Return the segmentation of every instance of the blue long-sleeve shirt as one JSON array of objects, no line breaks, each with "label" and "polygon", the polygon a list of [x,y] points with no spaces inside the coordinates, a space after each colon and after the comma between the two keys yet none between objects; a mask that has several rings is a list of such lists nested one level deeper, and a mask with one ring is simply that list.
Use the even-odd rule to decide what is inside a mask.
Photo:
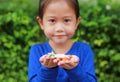
[{"label": "blue long-sleeve shirt", "polygon": [[44,42],[46,43],[39,44],[35,44],[31,47],[30,52],[29,58],[28,75],[29,82],[97,82],[96,75],[95,76],[94,61],[94,55],[91,48],[88,44],[80,42],[74,42],[73,46],[71,48],[66,54],[70,55],[70,54],[78,56],[80,60],[78,65],[74,68],[70,70],[67,70],[62,68],[58,66],[54,68],[47,68],[41,65],[40,61],[39,60],[39,59],[41,56],[46,54],[52,51],[52,49],[48,42]]}]

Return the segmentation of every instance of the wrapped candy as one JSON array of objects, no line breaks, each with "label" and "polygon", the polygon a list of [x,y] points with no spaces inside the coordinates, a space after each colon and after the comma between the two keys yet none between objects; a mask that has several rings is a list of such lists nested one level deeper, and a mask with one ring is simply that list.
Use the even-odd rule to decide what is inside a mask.
[{"label": "wrapped candy", "polygon": [[72,56],[72,55],[59,54],[56,54],[52,52],[47,54],[49,55],[48,56],[51,58],[59,58],[59,59],[64,61],[67,60],[71,60]]}]

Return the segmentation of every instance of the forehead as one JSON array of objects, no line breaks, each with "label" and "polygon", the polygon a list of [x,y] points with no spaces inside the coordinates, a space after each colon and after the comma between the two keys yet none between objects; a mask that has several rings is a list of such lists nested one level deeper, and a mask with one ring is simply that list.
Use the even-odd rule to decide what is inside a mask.
[{"label": "forehead", "polygon": [[[73,0],[45,0],[44,4],[46,5],[44,6],[48,6],[49,4],[59,2],[59,3],[64,2],[69,5],[72,6],[74,5],[72,4],[76,2]],[[63,5],[62,3],[61,6]]]},{"label": "forehead", "polygon": [[69,13],[67,14],[74,13],[75,15],[75,11],[73,7],[68,3],[71,3],[67,1],[69,0],[51,0],[47,6],[46,6],[44,10],[44,14],[49,12],[50,13],[54,14],[52,13],[56,14],[54,13],[59,13],[61,15],[65,13]]}]

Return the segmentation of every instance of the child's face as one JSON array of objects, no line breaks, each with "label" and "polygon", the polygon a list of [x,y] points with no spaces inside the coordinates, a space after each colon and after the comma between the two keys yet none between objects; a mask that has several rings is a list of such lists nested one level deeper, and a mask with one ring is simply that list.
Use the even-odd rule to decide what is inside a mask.
[{"label": "child's face", "polygon": [[50,3],[50,5],[49,3],[45,9],[43,17],[43,19],[41,19],[38,21],[42,29],[43,29],[45,34],[48,38],[50,40],[56,43],[64,43],[70,40],[70,38],[72,38],[79,23],[79,18],[76,19],[75,11],[74,11],[72,7],[69,7],[71,6],[67,4],[65,0],[57,0],[55,1],[55,0]]}]

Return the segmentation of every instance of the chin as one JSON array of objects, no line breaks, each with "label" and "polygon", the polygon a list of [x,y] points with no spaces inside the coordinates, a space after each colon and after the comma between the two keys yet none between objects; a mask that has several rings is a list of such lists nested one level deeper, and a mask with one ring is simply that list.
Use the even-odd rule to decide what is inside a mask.
[{"label": "chin", "polygon": [[67,39],[51,39],[50,42],[56,44],[66,44],[66,42],[70,41]]},{"label": "chin", "polygon": [[57,41],[54,43],[59,44],[65,44],[67,42],[65,41]]}]

